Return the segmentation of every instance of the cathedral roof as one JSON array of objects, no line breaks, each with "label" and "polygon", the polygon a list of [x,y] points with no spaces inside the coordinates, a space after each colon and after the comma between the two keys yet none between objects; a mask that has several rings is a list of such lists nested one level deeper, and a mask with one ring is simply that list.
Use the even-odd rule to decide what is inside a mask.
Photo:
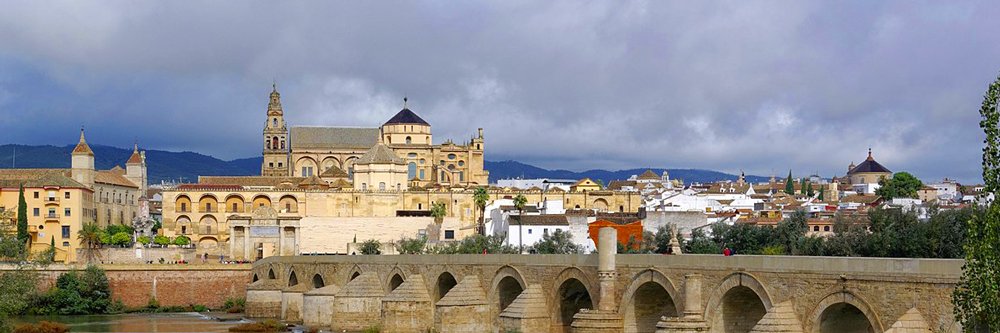
[{"label": "cathedral roof", "polygon": [[646,171],[638,176],[637,179],[642,180],[659,180],[660,178],[658,175],[651,170],[647,169]]},{"label": "cathedral roof", "polygon": [[337,166],[332,166],[320,174],[320,177],[325,178],[348,178],[348,174]]},{"label": "cathedral roof", "polygon": [[390,147],[380,143],[370,149],[360,158],[355,163],[356,165],[369,164],[405,164],[405,161],[394,153]]},{"label": "cathedral roof", "polygon": [[120,186],[125,187],[138,188],[138,186],[134,183],[128,179],[121,173],[114,170],[100,170],[95,173],[94,183],[99,183]]},{"label": "cathedral roof", "polygon": [[399,124],[415,124],[431,126],[427,122],[413,112],[407,108],[404,108],[386,122],[384,125]]},{"label": "cathedral roof", "polygon": [[85,186],[69,177],[69,170],[65,169],[0,169],[0,187],[17,187],[23,185],[26,187],[35,187],[54,186],[65,187],[84,188]]},{"label": "cathedral roof", "polygon": [[870,149],[868,156],[866,160],[849,171],[848,174],[863,173],[891,173],[891,171],[883,166],[877,162],[873,158]]},{"label": "cathedral roof", "polygon": [[292,127],[290,130],[291,149],[298,149],[321,148],[355,148],[368,149],[376,144],[380,135],[378,128],[349,128],[327,127]]}]

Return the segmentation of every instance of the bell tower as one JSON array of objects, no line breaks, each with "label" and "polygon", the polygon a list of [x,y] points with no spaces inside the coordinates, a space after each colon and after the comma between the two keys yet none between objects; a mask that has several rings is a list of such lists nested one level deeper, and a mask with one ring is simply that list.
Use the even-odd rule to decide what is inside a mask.
[{"label": "bell tower", "polygon": [[283,116],[283,112],[280,100],[280,94],[276,89],[276,83],[272,85],[272,90],[267,110],[267,114],[265,126],[263,130],[263,160],[261,170],[261,176],[288,176],[290,167],[288,164],[289,155],[289,150],[287,141],[288,135],[288,131]]}]

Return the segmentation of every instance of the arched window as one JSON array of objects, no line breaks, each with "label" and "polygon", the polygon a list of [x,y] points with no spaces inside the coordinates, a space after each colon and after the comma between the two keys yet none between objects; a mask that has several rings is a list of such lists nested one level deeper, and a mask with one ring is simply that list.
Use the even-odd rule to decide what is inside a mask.
[{"label": "arched window", "polygon": [[271,142],[270,138],[267,138],[266,141],[266,148],[268,149],[272,149]]},{"label": "arched window", "polygon": [[408,165],[408,175],[407,179],[413,179],[415,176],[416,178],[416,163],[412,162],[411,161]]},{"label": "arched window", "polygon": [[277,124],[277,118],[273,118],[272,122],[274,127],[275,127],[279,126]]},{"label": "arched window", "polygon": [[380,191],[384,191],[385,190],[385,186],[386,186],[384,182],[380,182],[379,185],[379,189]]},{"label": "arched window", "polygon": [[407,144],[411,144],[412,141],[410,136],[407,136],[405,139],[405,143]]},{"label": "arched window", "polygon": [[281,142],[280,149],[285,149],[285,142],[283,139]]},{"label": "arched window", "polygon": [[272,148],[273,146],[276,150],[279,145],[279,141],[277,137],[275,137],[271,140],[273,140]]}]

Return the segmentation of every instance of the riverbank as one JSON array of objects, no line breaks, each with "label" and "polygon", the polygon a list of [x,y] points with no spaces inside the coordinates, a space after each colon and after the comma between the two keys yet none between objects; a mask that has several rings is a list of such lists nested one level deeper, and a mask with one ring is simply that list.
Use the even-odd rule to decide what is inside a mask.
[{"label": "riverbank", "polygon": [[58,316],[22,316],[12,318],[12,322],[16,325],[46,321],[61,323],[69,327],[71,332],[93,332],[97,333],[112,332],[228,332],[230,327],[249,322],[240,315],[235,315],[220,313],[216,317],[214,313],[205,314],[194,312],[184,313],[141,313],[106,315]]}]

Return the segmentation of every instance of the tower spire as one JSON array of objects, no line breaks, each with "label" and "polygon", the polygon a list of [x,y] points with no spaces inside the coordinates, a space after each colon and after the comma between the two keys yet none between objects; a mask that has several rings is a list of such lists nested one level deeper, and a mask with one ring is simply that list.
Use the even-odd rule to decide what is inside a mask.
[{"label": "tower spire", "polygon": [[406,109],[408,108],[407,103],[408,105],[408,99],[406,95],[405,94],[403,99],[404,103],[403,108]]}]

